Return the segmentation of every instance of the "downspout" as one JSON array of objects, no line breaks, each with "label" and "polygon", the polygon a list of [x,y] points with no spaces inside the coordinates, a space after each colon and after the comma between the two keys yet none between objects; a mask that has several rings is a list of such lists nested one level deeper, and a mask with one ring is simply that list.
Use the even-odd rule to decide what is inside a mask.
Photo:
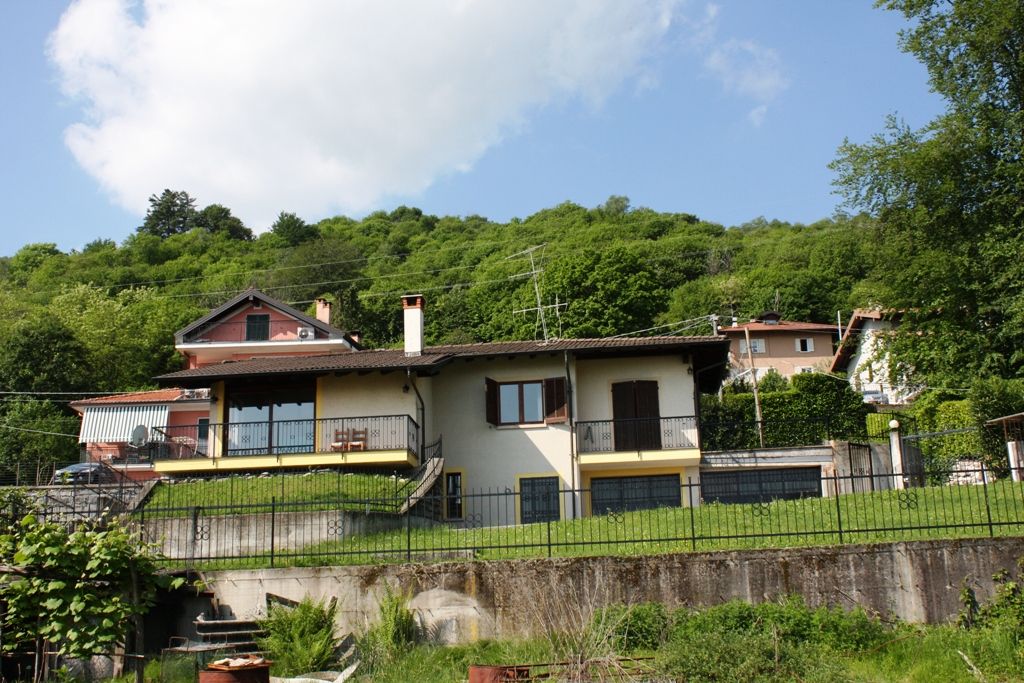
[{"label": "downspout", "polygon": [[414,375],[412,373],[411,369],[407,369],[406,372],[408,381],[414,392],[417,399],[417,420],[420,433],[420,450],[419,454],[420,464],[422,464],[426,446],[425,439],[426,435],[425,430],[425,404],[416,384]]},{"label": "downspout", "polygon": [[577,465],[576,442],[576,433],[573,407],[574,403],[573,398],[574,394],[570,371],[569,356],[568,351],[563,351],[566,385],[566,399],[567,415],[570,431],[570,454],[571,474],[572,504],[572,519],[578,518],[577,495],[577,483],[576,479]]}]

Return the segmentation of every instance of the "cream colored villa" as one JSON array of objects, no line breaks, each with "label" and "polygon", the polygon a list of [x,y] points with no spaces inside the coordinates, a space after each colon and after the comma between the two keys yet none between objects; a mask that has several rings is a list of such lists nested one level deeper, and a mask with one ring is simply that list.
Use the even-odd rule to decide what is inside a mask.
[{"label": "cream colored villa", "polygon": [[[187,369],[157,378],[163,386],[209,389],[209,417],[196,425],[158,427],[176,447],[154,451],[152,465],[155,475],[185,475],[330,467],[379,470],[413,468],[429,459],[440,459],[449,517],[458,516],[463,491],[520,491],[535,509],[514,511],[520,523],[565,517],[564,502],[554,503],[560,509],[544,509],[545,501],[565,501],[550,491],[588,489],[587,500],[576,501],[582,512],[615,508],[631,495],[662,504],[682,505],[680,484],[699,479],[698,391],[716,391],[726,370],[728,340],[721,337],[661,337],[509,342],[423,347],[424,297],[404,296],[405,344],[402,350],[362,350],[357,336],[329,327],[329,309],[316,326],[305,316],[288,321],[297,311],[252,289],[176,334],[179,348],[187,357]],[[323,340],[311,354],[298,336],[305,330],[305,339]],[[275,344],[290,347],[287,353],[274,354]]]}]

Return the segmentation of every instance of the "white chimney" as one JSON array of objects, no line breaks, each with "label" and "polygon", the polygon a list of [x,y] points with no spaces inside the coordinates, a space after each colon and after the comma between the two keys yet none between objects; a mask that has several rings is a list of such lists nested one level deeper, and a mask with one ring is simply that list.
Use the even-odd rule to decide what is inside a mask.
[{"label": "white chimney", "polygon": [[402,299],[404,314],[404,348],[406,356],[418,356],[422,354],[423,346],[423,317],[424,297],[420,294],[404,295]]},{"label": "white chimney", "polygon": [[321,322],[329,325],[330,321],[332,306],[330,302],[323,298],[319,298],[315,300],[316,308],[316,319]]}]

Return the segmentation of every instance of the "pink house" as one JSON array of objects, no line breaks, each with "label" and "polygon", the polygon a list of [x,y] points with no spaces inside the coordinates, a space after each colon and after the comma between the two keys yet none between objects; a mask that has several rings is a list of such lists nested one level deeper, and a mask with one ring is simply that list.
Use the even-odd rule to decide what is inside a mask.
[{"label": "pink house", "polygon": [[832,362],[835,340],[839,337],[836,325],[783,320],[780,314],[773,312],[765,312],[757,320],[722,328],[719,332],[730,339],[729,359],[733,378],[750,374],[751,364],[759,379],[772,368],[786,378],[802,372],[827,371]]}]

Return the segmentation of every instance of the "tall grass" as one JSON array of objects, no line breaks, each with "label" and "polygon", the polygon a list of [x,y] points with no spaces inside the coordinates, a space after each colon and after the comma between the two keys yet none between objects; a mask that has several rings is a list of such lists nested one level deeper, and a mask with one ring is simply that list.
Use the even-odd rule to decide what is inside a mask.
[{"label": "tall grass", "polygon": [[271,669],[276,676],[291,676],[323,670],[335,661],[339,641],[335,635],[335,621],[338,605],[334,599],[325,604],[307,597],[294,607],[274,604],[270,607],[267,617],[259,622],[266,635],[257,640],[258,647],[273,661]]}]

